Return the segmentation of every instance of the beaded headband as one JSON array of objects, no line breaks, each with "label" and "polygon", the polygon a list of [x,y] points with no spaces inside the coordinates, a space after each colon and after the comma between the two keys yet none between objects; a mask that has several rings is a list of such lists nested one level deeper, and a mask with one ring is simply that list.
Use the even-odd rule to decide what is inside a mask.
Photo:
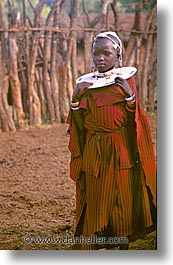
[{"label": "beaded headband", "polygon": [[99,34],[94,38],[93,43],[93,45],[95,41],[99,38],[106,38],[112,41],[114,49],[117,50],[115,49],[119,48],[119,63],[121,68],[122,66],[122,44],[120,39],[116,33],[111,31],[107,31],[109,32],[103,32]]}]

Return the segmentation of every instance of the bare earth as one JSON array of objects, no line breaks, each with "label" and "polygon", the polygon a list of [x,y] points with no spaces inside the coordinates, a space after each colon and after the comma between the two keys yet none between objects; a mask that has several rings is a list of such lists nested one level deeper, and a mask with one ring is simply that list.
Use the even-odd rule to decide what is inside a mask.
[{"label": "bare earth", "polygon": [[[66,132],[67,128],[67,124],[55,124],[53,125],[44,125],[40,127],[33,127],[27,128],[16,133],[0,133],[0,229],[0,249],[6,249],[10,250],[25,249],[68,249],[72,241],[75,225],[75,184],[69,177],[69,170],[70,154],[68,150],[68,143],[69,137]],[[153,232],[147,236],[130,244],[130,249],[136,250],[141,249],[153,250],[156,249],[156,232]],[[154,148],[156,146],[156,115],[150,113],[149,116],[152,132]]]}]

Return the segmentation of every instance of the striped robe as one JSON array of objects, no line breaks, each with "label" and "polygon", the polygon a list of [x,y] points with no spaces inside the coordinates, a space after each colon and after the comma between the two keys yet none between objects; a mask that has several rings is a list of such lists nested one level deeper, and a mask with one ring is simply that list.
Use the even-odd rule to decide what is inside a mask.
[{"label": "striped robe", "polygon": [[[134,113],[128,111],[126,108],[125,96],[120,87],[115,85],[111,85],[106,87],[88,90],[83,96],[80,105],[79,114],[77,120],[74,117],[73,111],[70,111],[68,119],[70,136],[69,149],[71,153],[70,176],[76,183],[76,236],[82,235],[86,238],[96,234],[104,236],[128,237],[129,241],[133,240],[142,235],[154,227],[155,220],[156,194],[156,170],[155,159],[149,127],[147,118],[137,98],[136,101],[136,109]],[[80,244],[74,249],[95,249],[100,248],[95,244]],[[133,76],[127,80],[132,89],[136,94],[136,88]]]}]

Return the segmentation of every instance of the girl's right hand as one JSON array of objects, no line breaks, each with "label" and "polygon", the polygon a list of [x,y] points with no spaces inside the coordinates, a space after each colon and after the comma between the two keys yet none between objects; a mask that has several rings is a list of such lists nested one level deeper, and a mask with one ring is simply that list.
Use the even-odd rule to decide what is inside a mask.
[{"label": "girl's right hand", "polygon": [[92,85],[94,83],[88,82],[80,82],[82,83],[77,83],[75,88],[73,92],[72,98],[72,102],[74,102],[78,101],[81,95],[82,94],[86,91],[88,87]]}]

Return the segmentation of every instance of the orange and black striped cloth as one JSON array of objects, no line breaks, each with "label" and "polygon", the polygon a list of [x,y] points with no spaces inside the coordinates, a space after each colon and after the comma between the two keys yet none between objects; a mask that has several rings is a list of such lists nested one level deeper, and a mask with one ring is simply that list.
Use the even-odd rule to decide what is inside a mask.
[{"label": "orange and black striped cloth", "polygon": [[[98,234],[115,237],[126,237],[130,240],[134,240],[138,235],[142,235],[150,229],[154,227],[155,220],[156,194],[156,168],[155,157],[147,118],[138,100],[136,98],[136,109],[134,113],[129,112],[126,108],[125,96],[120,87],[113,85],[101,88],[88,90],[86,91],[80,103],[80,108],[76,119],[71,109],[68,118],[70,136],[69,149],[71,153],[70,174],[71,178],[76,181],[76,236],[82,235],[85,237],[90,237]],[[78,244],[75,249],[95,249],[99,248],[97,244]],[[130,77],[127,81],[136,94],[134,77]]]}]

